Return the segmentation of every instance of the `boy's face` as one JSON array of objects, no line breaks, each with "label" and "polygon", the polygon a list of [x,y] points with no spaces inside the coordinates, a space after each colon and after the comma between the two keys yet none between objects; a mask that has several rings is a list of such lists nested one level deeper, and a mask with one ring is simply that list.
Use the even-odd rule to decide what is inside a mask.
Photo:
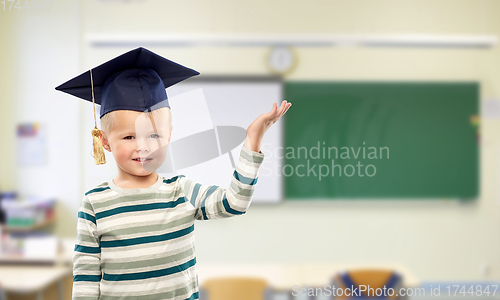
[{"label": "boy's face", "polygon": [[135,176],[146,176],[157,170],[164,162],[173,127],[170,127],[166,116],[162,114],[156,115],[153,119],[156,130],[154,129],[152,120],[149,118],[149,114],[133,111],[122,110],[114,112],[112,126],[110,131],[107,136],[103,131],[101,138],[104,148],[112,153],[119,168],[126,173]]}]

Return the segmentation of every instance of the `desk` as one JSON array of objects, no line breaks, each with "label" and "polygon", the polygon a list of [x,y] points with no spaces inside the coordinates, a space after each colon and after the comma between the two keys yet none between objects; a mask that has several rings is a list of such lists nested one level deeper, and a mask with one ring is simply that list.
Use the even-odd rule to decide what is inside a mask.
[{"label": "desk", "polygon": [[18,265],[12,266],[0,265],[0,282],[5,293],[10,293],[25,294],[36,293],[37,297],[37,300],[42,300],[43,291],[56,281],[58,284],[58,299],[63,300],[64,296],[63,285],[62,281],[64,277],[72,274],[72,268],[67,266],[32,266]]},{"label": "desk", "polygon": [[[36,300],[43,300],[43,292],[54,283],[58,283],[58,292],[57,290],[58,299],[64,300],[64,286],[63,281],[65,277],[72,276],[72,264],[71,257],[75,242],[75,239],[61,239],[61,247],[54,265],[33,265],[21,258],[16,260],[10,259],[6,260],[10,264],[0,264],[0,283],[4,293],[21,294],[36,294]],[[23,264],[11,264],[14,262],[19,262]]]},{"label": "desk", "polygon": [[259,277],[267,280],[271,286],[278,290],[291,290],[293,285],[298,285],[302,287],[322,287],[331,284],[331,280],[334,275],[338,273],[349,269],[364,268],[378,268],[395,270],[403,276],[403,283],[404,287],[409,288],[417,287],[421,284],[414,274],[405,265],[394,263],[336,263],[314,264],[246,264],[208,264],[198,263],[197,265],[199,282],[200,286],[208,279],[215,277],[236,276],[244,276]]},{"label": "desk", "polygon": [[[405,265],[396,263],[326,263],[304,264],[272,263],[226,263],[222,264],[216,263],[205,264],[197,263],[198,275],[200,286],[208,279],[215,277],[236,276],[247,276],[265,278],[275,290],[291,290],[293,285],[298,285],[302,287],[320,287],[328,285],[335,274],[349,269],[366,268],[378,268],[395,270],[403,276],[403,285],[407,288],[419,287],[420,282],[417,278]],[[72,265],[71,258],[76,240],[68,239],[63,241],[63,251],[59,254],[58,263],[54,266],[0,265],[0,283],[6,292],[17,293],[37,293],[37,299],[41,300],[43,290],[56,281],[59,285],[59,299],[62,299],[63,290],[62,279],[66,276],[72,276]]]}]

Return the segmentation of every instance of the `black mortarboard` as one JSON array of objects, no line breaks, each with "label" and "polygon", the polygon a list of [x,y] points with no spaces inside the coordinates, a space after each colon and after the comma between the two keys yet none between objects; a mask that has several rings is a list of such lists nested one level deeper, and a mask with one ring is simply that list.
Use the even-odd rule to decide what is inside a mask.
[{"label": "black mortarboard", "polygon": [[[152,106],[156,109],[162,107],[170,107],[165,89],[185,79],[200,74],[196,71],[185,67],[156,54],[144,48],[140,47],[123,54],[92,69],[95,103],[101,104],[100,117],[111,111],[119,110],[150,111]],[[92,102],[92,91],[90,70],[60,85],[56,89],[86,100]]]},{"label": "black mortarboard", "polygon": [[[110,60],[60,85],[55,89],[101,105],[100,114],[101,119],[107,113],[117,110],[130,110],[142,112],[149,111],[163,107],[170,107],[165,89],[185,79],[199,74],[199,72],[185,67],[156,54],[144,48],[140,47]],[[105,164],[105,158],[100,139],[100,133],[95,120],[95,127],[92,131],[94,156],[96,164]],[[95,118],[95,105],[94,107],[94,120]]]}]

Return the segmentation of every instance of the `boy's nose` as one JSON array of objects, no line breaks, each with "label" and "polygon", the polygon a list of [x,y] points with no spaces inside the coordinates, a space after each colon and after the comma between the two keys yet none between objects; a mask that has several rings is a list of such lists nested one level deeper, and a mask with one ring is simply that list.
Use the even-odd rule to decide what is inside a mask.
[{"label": "boy's nose", "polygon": [[141,139],[137,139],[137,151],[149,151],[149,148],[145,140]]}]

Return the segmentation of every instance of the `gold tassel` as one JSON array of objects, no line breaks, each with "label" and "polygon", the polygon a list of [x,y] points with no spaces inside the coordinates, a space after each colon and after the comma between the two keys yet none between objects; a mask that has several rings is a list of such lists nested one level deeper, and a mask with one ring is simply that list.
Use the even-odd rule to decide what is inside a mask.
[{"label": "gold tassel", "polygon": [[92,131],[93,140],[93,144],[94,160],[96,165],[103,164],[107,163],[106,162],[105,155],[102,143],[100,139],[101,132],[100,131],[96,126]]},{"label": "gold tassel", "polygon": [[94,111],[94,116],[95,126],[93,130],[92,129],[93,142],[93,146],[94,160],[96,165],[103,164],[107,163],[106,162],[105,155],[102,143],[100,139],[101,132],[100,131],[97,127],[96,119],[94,93],[93,88],[92,68],[90,71],[91,80],[92,92],[92,96]]}]

